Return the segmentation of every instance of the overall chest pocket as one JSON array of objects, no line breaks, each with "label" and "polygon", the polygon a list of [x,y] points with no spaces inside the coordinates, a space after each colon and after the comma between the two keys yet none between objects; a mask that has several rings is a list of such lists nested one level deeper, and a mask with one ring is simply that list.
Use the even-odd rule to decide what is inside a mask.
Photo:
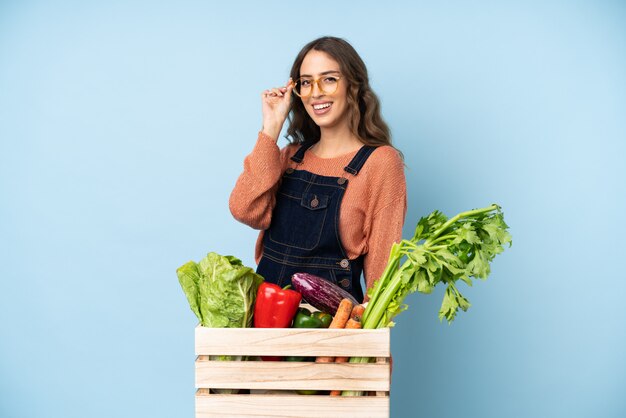
[{"label": "overall chest pocket", "polygon": [[331,196],[313,192],[306,192],[299,197],[279,192],[273,214],[269,234],[270,240],[279,244],[300,249],[311,250],[319,245],[324,229],[332,227],[332,214],[329,213],[331,205]]}]

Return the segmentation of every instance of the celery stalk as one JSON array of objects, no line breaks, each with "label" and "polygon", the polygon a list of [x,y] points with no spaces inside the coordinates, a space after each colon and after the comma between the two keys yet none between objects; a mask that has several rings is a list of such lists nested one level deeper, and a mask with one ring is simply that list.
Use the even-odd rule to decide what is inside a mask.
[{"label": "celery stalk", "polygon": [[[456,285],[459,279],[472,286],[472,278],[486,279],[490,272],[490,263],[496,255],[504,251],[504,245],[513,243],[499,205],[494,204],[487,207],[462,212],[449,219],[438,210],[419,220],[413,238],[393,244],[386,268],[369,293],[370,298],[362,319],[362,329],[373,329],[394,326],[393,318],[409,307],[402,303],[407,295],[414,292],[431,293],[436,285],[442,283],[447,286],[439,313],[440,320],[447,319],[449,324],[453,321],[459,309],[466,311],[470,306],[469,301],[461,294]],[[351,363],[368,363],[368,358],[357,357],[349,359]],[[342,396],[355,396],[359,392],[351,391],[343,391]]]}]

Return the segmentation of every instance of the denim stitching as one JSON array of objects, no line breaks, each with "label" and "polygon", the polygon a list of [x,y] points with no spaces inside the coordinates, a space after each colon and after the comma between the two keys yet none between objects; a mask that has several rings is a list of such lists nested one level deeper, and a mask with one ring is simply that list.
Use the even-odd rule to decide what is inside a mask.
[{"label": "denim stitching", "polygon": [[301,198],[294,196],[288,194],[283,192],[279,192],[279,194],[292,199],[295,200],[301,200]]},{"label": "denim stitching", "polygon": [[[308,180],[298,176],[294,176],[297,172],[298,174],[309,173],[303,170],[299,170],[293,173],[288,177],[292,180],[296,180],[321,186],[326,187],[330,187],[342,189],[345,189],[345,185],[340,185],[336,184],[338,177],[316,176],[316,179],[320,179],[322,181],[315,182]],[[324,183],[328,181],[328,184]]]},{"label": "denim stitching", "polygon": [[304,158],[304,156],[305,152],[315,143],[311,143],[307,144],[302,144],[291,158],[291,160],[301,163]]},{"label": "denim stitching", "polygon": [[[323,265],[334,269],[348,272],[352,271],[351,266],[344,268],[340,266],[340,262],[336,258],[327,261],[323,258],[309,257],[302,257],[294,255],[287,255],[268,247],[267,246],[264,255],[273,257],[279,260],[287,258],[294,258],[303,259],[302,261],[296,260],[292,260],[291,263],[299,264],[304,265],[314,264],[319,265]],[[272,253],[278,254],[274,256]],[[307,259],[312,259],[308,262]]]},{"label": "denim stitching", "polygon": [[310,259],[323,261],[324,260],[329,260],[329,265],[333,265],[337,264],[337,258],[335,257],[328,257],[306,256],[301,256],[290,254],[286,254],[281,252],[274,248],[268,247],[267,248],[268,250],[282,256],[288,256],[292,258]]},{"label": "denim stitching", "polygon": [[343,169],[347,171],[348,168],[351,168],[353,170],[358,169],[358,167],[359,163],[362,158],[363,153],[366,148],[365,144],[364,146],[361,147],[358,152],[348,164],[348,165]]},{"label": "denim stitching", "polygon": [[375,148],[372,148],[366,147],[363,151],[360,157],[360,158],[354,168],[358,171],[359,171],[373,150]]},{"label": "denim stitching", "polygon": [[[274,261],[279,264],[283,265],[288,265],[294,267],[315,267],[323,269],[331,270],[335,270],[346,271],[342,268],[337,269],[331,266],[322,264],[304,263],[296,263],[286,260],[281,260],[268,254],[264,254],[263,256],[269,259]],[[280,271],[284,272],[284,268]]]},{"label": "denim stitching", "polygon": [[336,276],[334,272],[335,271],[331,269],[330,272],[330,274],[334,284],[338,284],[338,281]]},{"label": "denim stitching", "polygon": [[[301,205],[305,207],[310,210],[314,210],[313,211],[326,208],[328,206],[328,202],[330,199],[328,195],[315,194],[315,193],[308,192],[304,194],[303,195],[301,199]],[[310,203],[308,203],[309,199],[307,198],[312,194],[317,197],[317,198],[319,202],[318,206],[314,208],[310,207]],[[305,201],[307,202],[305,205]]]},{"label": "denim stitching", "polygon": [[339,199],[336,210],[334,216],[335,228],[334,226],[335,232],[335,236],[338,247],[341,251],[341,253],[344,259],[348,259],[343,245],[340,238],[339,233],[340,208],[343,197],[343,194]]},{"label": "denim stitching", "polygon": [[[340,178],[345,180],[341,185],[336,182],[340,177],[321,176],[304,170],[294,170],[291,174],[284,173],[285,182],[279,185],[278,205],[288,203],[289,207],[284,208],[284,215],[290,217],[300,214],[304,216],[303,221],[307,222],[309,216],[314,216],[316,222],[321,221],[317,242],[313,248],[305,248],[276,241],[272,234],[273,227],[268,228],[263,239],[263,252],[260,273],[265,274],[273,280],[282,283],[286,280],[285,274],[290,274],[297,270],[307,271],[307,269],[322,271],[337,283],[341,280],[349,280],[349,287],[343,287],[356,297],[363,297],[363,289],[360,283],[360,277],[363,270],[364,254],[350,261],[342,244],[339,229],[341,203],[349,181],[344,175]],[[377,148],[364,146],[344,169],[348,175],[356,175],[371,154]],[[349,261],[347,269],[340,267],[341,258],[312,256],[314,248],[322,248],[325,255],[341,256]],[[311,193],[315,194],[322,203],[324,213],[318,212],[313,215],[313,209],[309,207]],[[305,152],[311,144],[302,145],[291,159],[297,162],[296,169],[304,159]],[[302,243],[301,239],[294,237],[298,244]],[[330,200],[326,202],[324,196],[328,196]],[[289,235],[289,229],[284,230]],[[274,277],[278,271],[278,277]]]},{"label": "denim stitching", "polygon": [[[350,172],[355,175],[359,172],[362,167],[371,154],[377,147],[363,146],[357,154],[349,164],[343,170]],[[349,171],[349,169],[355,170],[355,172]]]},{"label": "denim stitching", "polygon": [[[324,187],[330,187],[338,189],[344,189],[345,191],[345,183],[343,186],[341,185],[326,184],[317,182],[313,182],[300,178],[292,178],[293,180],[297,180],[302,181],[302,182],[311,184]],[[333,181],[336,183],[336,180]],[[347,178],[346,181],[347,183]]]},{"label": "denim stitching", "polygon": [[[297,248],[303,250],[312,250],[316,248],[319,244],[326,219],[326,217],[328,210],[324,210],[323,213],[323,218],[321,222],[319,233],[317,239],[317,240],[313,246],[309,248],[304,247],[300,247],[292,244],[288,244],[277,240],[272,237],[272,235],[271,230],[269,234],[269,239],[273,242],[283,245],[290,248]],[[318,211],[316,212],[320,212],[322,211]]]}]

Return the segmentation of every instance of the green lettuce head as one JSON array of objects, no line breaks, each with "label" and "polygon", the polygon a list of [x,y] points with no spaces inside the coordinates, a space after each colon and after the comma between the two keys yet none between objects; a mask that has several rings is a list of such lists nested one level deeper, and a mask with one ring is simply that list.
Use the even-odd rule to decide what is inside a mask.
[{"label": "green lettuce head", "polygon": [[196,314],[202,326],[218,328],[238,328],[251,327],[254,302],[258,288],[264,279],[251,268],[244,266],[240,260],[232,256],[224,256],[211,252],[198,263],[191,261],[178,268],[177,273],[178,279],[190,305],[191,310]]}]

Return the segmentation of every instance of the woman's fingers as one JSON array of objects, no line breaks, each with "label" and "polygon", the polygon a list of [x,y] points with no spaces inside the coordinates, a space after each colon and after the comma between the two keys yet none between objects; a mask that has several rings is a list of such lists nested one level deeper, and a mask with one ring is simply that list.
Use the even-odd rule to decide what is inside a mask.
[{"label": "woman's fingers", "polygon": [[274,88],[272,89],[266,90],[261,94],[262,98],[266,99],[277,98],[282,98],[284,95],[283,91],[282,93],[278,88]]},{"label": "woman's fingers", "polygon": [[272,91],[277,96],[282,97],[284,94],[282,90],[282,88],[273,88]]},{"label": "woman's fingers", "polygon": [[286,85],[281,87],[273,88],[265,90],[262,95],[264,96],[275,97],[282,97],[286,94],[284,93],[290,92],[293,88],[293,83],[291,78],[290,78]]},{"label": "woman's fingers", "polygon": [[292,81],[292,78],[290,77],[287,83],[284,87],[281,88],[282,91],[287,94],[291,94],[291,92],[293,88],[294,85]]},{"label": "woman's fingers", "polygon": [[294,84],[290,78],[285,86],[277,87],[264,90],[262,94],[263,108],[269,111],[277,111],[281,113],[285,111],[291,102],[291,91],[293,90]]},{"label": "woman's fingers", "polygon": [[268,89],[263,91],[262,96],[265,97],[274,97],[281,96],[283,95],[283,91],[282,93],[279,88],[271,88],[273,89]]}]

